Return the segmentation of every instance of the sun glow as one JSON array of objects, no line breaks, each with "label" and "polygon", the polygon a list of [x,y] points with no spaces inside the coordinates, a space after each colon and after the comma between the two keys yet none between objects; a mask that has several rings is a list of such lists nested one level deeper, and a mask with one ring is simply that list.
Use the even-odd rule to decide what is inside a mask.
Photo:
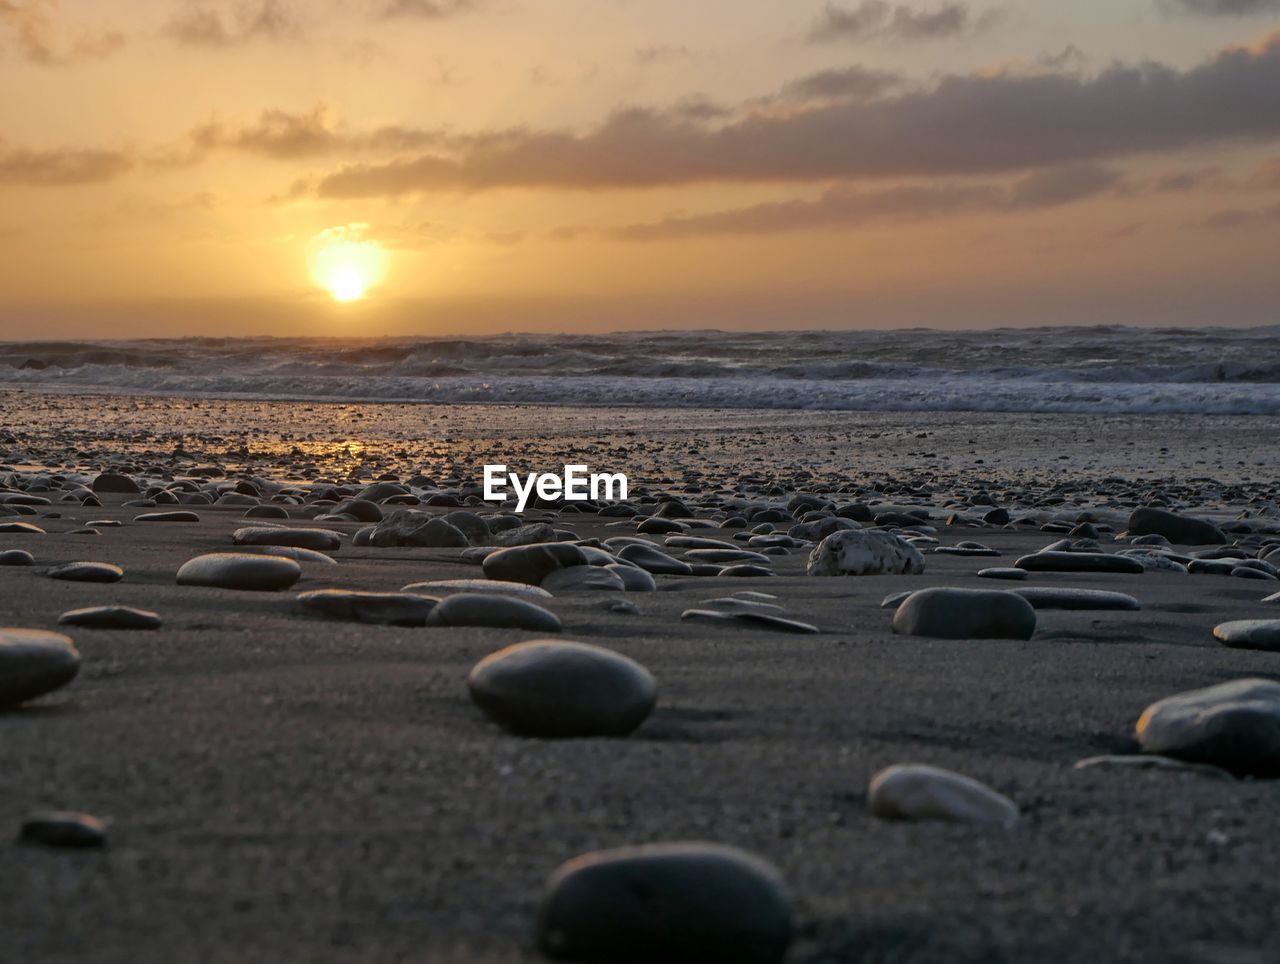
[{"label": "sun glow", "polygon": [[357,301],[365,297],[385,276],[387,268],[387,254],[379,243],[367,238],[368,224],[350,224],[325,230],[312,239],[308,252],[311,277],[318,286],[326,290],[335,301],[345,303]]}]

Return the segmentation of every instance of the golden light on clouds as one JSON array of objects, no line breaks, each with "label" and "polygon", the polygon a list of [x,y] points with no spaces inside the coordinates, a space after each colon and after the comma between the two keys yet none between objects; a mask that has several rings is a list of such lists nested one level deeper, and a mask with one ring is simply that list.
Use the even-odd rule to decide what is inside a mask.
[{"label": "golden light on clouds", "polygon": [[311,279],[336,301],[346,303],[360,300],[385,279],[388,268],[388,255],[380,243],[367,237],[368,224],[353,223],[327,229],[316,235],[308,246],[308,259]]}]

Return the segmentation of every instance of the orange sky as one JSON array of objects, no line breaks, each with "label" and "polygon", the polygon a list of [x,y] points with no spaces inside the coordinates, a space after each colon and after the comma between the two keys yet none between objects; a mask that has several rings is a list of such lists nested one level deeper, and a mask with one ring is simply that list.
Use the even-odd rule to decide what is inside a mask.
[{"label": "orange sky", "polygon": [[676,327],[976,326],[1051,323],[1276,323],[1280,218],[1280,0],[1161,0],[985,3],[954,0],[685,0],[121,0],[0,0],[0,339],[209,334],[384,334]]}]

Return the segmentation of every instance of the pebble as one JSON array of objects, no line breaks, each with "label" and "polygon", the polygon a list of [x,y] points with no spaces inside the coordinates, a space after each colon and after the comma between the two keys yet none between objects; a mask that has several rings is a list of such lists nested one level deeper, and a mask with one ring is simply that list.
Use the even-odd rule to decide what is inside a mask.
[{"label": "pebble", "polygon": [[77,675],[80,665],[80,655],[68,636],[41,630],[16,628],[0,628],[0,710],[16,706],[66,685]]},{"label": "pebble", "polygon": [[725,578],[766,578],[776,576],[776,572],[771,567],[755,564],[738,564],[719,569],[714,575]]},{"label": "pebble", "polygon": [[0,566],[15,567],[24,567],[34,565],[35,560],[32,554],[24,550],[14,549],[10,550],[0,551]]},{"label": "pebble", "polygon": [[1083,759],[1074,764],[1073,769],[1079,770],[1092,769],[1111,769],[1127,771],[1142,770],[1183,773],[1210,777],[1227,780],[1235,780],[1234,775],[1217,767],[1201,764],[1191,764],[1169,757],[1154,755],[1104,755]]},{"label": "pebble", "polygon": [[88,628],[110,630],[153,630],[161,628],[162,620],[158,613],[124,606],[103,606],[73,610],[63,613],[57,621],[61,624]]},{"label": "pebble", "polygon": [[1105,553],[1054,551],[1043,551],[1022,557],[1015,562],[1015,567],[1033,572],[1098,572],[1139,574],[1145,571],[1141,562],[1131,557]]},{"label": "pebble", "polygon": [[98,475],[93,481],[91,485],[93,492],[98,493],[122,494],[135,495],[140,494],[141,490],[137,483],[131,478],[122,474],[110,472],[105,472]]},{"label": "pebble", "polygon": [[681,616],[682,620],[726,625],[738,623],[756,627],[800,634],[815,634],[820,632],[819,628],[813,625],[762,612],[750,610],[727,611],[721,610],[689,609],[683,612]]},{"label": "pebble", "polygon": [[1213,636],[1229,648],[1275,651],[1280,649],[1280,620],[1245,620],[1222,623],[1213,629]]},{"label": "pebble", "polygon": [[[694,575],[694,569],[690,564],[676,559],[650,545],[644,544],[630,544],[623,547],[618,554],[619,558],[636,566],[652,574],[683,575]],[[719,565],[715,570],[719,573]]]},{"label": "pebble", "polygon": [[277,591],[289,588],[302,577],[302,569],[296,561],[282,557],[228,553],[199,555],[185,563],[177,572],[177,583],[181,585],[198,586],[251,591]]},{"label": "pebble", "polygon": [[783,606],[772,603],[757,601],[736,596],[709,599],[703,605],[713,609],[729,612],[771,612],[776,613],[785,611]]},{"label": "pebble", "polygon": [[134,522],[173,523],[198,523],[200,519],[199,515],[192,511],[177,510],[140,514],[134,518]]},{"label": "pebble", "polygon": [[1138,599],[1124,593],[1076,588],[1056,587],[1038,587],[1012,590],[1029,601],[1036,610],[1062,610],[1133,611],[1142,609]]},{"label": "pebble", "polygon": [[307,592],[297,595],[298,602],[305,608],[330,618],[379,625],[408,626],[425,626],[429,616],[439,601],[428,595],[405,593],[376,593],[331,589]]},{"label": "pebble", "polygon": [[491,654],[474,667],[467,680],[472,700],[491,718],[514,733],[530,736],[562,738],[629,735],[647,718],[656,703],[657,683],[645,668],[621,654],[590,644],[540,640],[515,645]]},{"label": "pebble", "polygon": [[1160,535],[1173,544],[1186,545],[1219,545],[1228,541],[1220,528],[1204,520],[1181,516],[1160,508],[1146,507],[1134,510],[1129,519],[1128,531],[1131,536]]},{"label": "pebble", "polygon": [[977,575],[982,578],[1011,581],[1023,581],[1029,577],[1029,572],[1024,569],[1013,567],[995,567],[980,570]]},{"label": "pebble", "polygon": [[554,959],[592,964],[659,964],[781,964],[793,936],[791,898],[777,869],[749,852],[703,842],[643,845],[586,854],[562,865],[549,880],[537,917],[536,942],[540,952]]},{"label": "pebble", "polygon": [[267,545],[243,545],[236,548],[235,553],[239,555],[263,555],[287,558],[299,563],[313,563],[328,567],[339,566],[338,562],[330,556],[315,550],[291,546]]},{"label": "pebble", "polygon": [[416,510],[401,510],[378,523],[369,536],[369,544],[378,547],[464,548],[471,546],[471,541],[459,528],[441,518]]},{"label": "pebble", "polygon": [[655,592],[657,588],[656,582],[651,574],[645,570],[632,565],[617,563],[604,567],[616,574],[621,579],[625,592]]},{"label": "pebble", "polygon": [[334,551],[341,548],[341,539],[339,534],[330,530],[319,529],[272,527],[246,527],[234,531],[232,538],[234,544],[250,546],[265,546],[276,545],[310,549],[317,551]]},{"label": "pebble", "polygon": [[811,576],[853,576],[887,574],[918,574],[924,572],[925,564],[923,555],[906,540],[895,534],[881,531],[848,530],[835,533],[825,538],[811,553],[807,567],[807,574]]},{"label": "pebble", "polygon": [[482,579],[453,579],[451,580],[438,580],[411,584],[402,588],[402,592],[436,595],[449,595],[469,592],[510,596],[535,599],[553,599],[553,594],[547,590],[533,585]]},{"label": "pebble", "polygon": [[105,824],[90,814],[61,811],[44,811],[31,814],[22,825],[20,837],[24,842],[35,843],[58,848],[99,848],[105,846],[106,840]]},{"label": "pebble", "polygon": [[770,564],[770,558],[763,554],[747,550],[733,549],[694,549],[685,552],[685,559],[693,562],[712,563],[723,565],[742,563],[757,563],[766,565]]},{"label": "pebble", "polygon": [[554,571],[544,578],[543,587],[554,593],[566,593],[586,591],[625,591],[625,585],[621,576],[611,568],[596,566],[578,566]]},{"label": "pebble", "polygon": [[1030,639],[1036,629],[1036,613],[1030,603],[1015,592],[956,588],[931,588],[912,593],[897,609],[892,624],[893,632],[905,635],[950,639]]},{"label": "pebble", "polygon": [[497,581],[525,583],[536,586],[554,570],[589,564],[586,555],[579,547],[566,543],[547,543],[501,549],[486,555],[482,564],[486,577]]},{"label": "pebble", "polygon": [[1280,683],[1269,680],[1253,678],[1237,680],[1175,695],[1157,702],[1146,709],[1136,724],[1136,736],[1143,752],[1216,766],[1236,774],[1263,777],[1280,777]]},{"label": "pebble", "polygon": [[1011,800],[970,777],[938,767],[912,764],[892,766],[876,774],[868,788],[868,804],[870,812],[877,817],[912,821],[935,820],[962,823],[978,823],[1011,826],[1019,820],[1019,809]]},{"label": "pebble", "polygon": [[73,562],[50,569],[47,573],[48,577],[59,580],[95,583],[114,583],[123,579],[124,571],[121,567],[112,564],[96,562]]},{"label": "pebble", "polygon": [[546,609],[527,600],[505,595],[473,593],[449,595],[434,607],[427,621],[428,626],[483,627],[559,633],[563,626],[558,616]]},{"label": "pebble", "polygon": [[19,521],[14,522],[0,522],[0,534],[17,535],[40,535],[47,534],[45,530],[35,524]]}]

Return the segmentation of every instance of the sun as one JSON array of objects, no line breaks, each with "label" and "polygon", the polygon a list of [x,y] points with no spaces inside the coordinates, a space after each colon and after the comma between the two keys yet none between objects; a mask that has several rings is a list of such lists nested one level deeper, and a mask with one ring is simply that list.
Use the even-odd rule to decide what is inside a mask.
[{"label": "sun", "polygon": [[385,276],[387,268],[387,254],[379,243],[367,237],[368,224],[354,223],[324,230],[314,237],[308,247],[308,258],[312,280],[336,301],[342,303],[356,302],[366,297]]}]

